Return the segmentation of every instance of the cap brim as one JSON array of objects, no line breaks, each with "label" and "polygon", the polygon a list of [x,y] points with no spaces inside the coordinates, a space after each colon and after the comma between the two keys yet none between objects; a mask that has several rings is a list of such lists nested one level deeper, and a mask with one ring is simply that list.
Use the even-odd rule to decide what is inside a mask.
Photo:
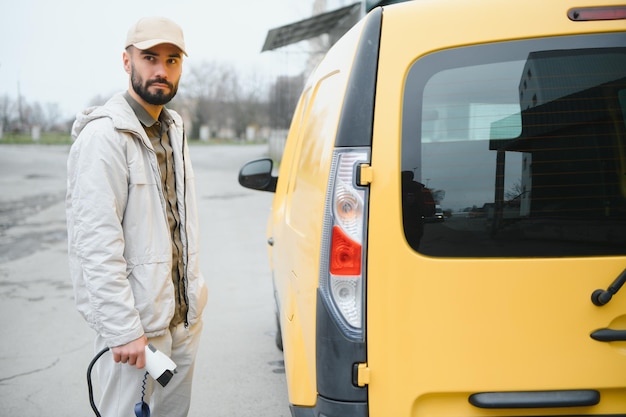
[{"label": "cap brim", "polygon": [[170,44],[175,46],[180,49],[185,56],[189,56],[184,49],[184,48],[177,44],[169,40],[163,39],[154,39],[140,42],[138,42],[131,45],[141,50],[145,50],[153,47],[160,44]]}]

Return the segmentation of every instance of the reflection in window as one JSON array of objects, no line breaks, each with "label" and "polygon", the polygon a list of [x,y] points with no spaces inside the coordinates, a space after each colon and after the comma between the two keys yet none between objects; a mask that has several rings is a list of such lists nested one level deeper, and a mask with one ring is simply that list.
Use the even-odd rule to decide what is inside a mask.
[{"label": "reflection in window", "polygon": [[[497,45],[442,52],[415,62],[408,78],[404,114],[419,113],[419,121],[406,120],[403,126],[402,171],[411,173],[413,182],[420,184],[444,214],[444,222],[422,222],[419,239],[406,237],[412,247],[422,253],[434,256],[576,256],[626,254],[626,51],[624,47],[572,49],[565,37],[557,49],[542,50],[537,42],[517,43],[513,46]],[[405,209],[411,200],[403,196],[405,232],[416,222]],[[507,56],[506,62],[492,62],[497,56]]]}]

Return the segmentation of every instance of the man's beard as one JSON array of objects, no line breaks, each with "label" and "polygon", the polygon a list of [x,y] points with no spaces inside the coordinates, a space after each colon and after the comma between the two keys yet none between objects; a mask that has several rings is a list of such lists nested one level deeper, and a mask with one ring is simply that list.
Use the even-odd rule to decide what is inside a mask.
[{"label": "man's beard", "polygon": [[[131,82],[133,90],[147,103],[153,105],[164,105],[171,101],[172,98],[177,94],[178,84],[173,84],[165,79],[157,78],[144,82],[143,80],[132,67],[131,76]],[[157,89],[155,93],[152,93],[148,90],[151,85],[157,83],[167,84],[170,91],[167,95],[162,89]]]}]

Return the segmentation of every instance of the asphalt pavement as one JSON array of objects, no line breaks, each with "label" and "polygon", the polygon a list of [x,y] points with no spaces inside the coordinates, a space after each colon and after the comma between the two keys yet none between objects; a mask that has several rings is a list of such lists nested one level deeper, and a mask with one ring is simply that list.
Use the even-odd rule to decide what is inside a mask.
[{"label": "asphalt pavement", "polygon": [[[89,404],[86,379],[87,367],[93,356],[93,332],[75,310],[67,262],[64,196],[68,146],[19,146],[0,144],[0,330],[0,416],[42,417],[94,416]],[[289,417],[282,354],[274,347],[274,309],[265,243],[265,227],[272,194],[244,189],[237,184],[237,171],[244,161],[266,156],[266,145],[192,145],[191,152],[198,192],[201,229],[202,270],[209,286],[209,303],[204,314],[205,324],[198,360],[190,417]]]}]

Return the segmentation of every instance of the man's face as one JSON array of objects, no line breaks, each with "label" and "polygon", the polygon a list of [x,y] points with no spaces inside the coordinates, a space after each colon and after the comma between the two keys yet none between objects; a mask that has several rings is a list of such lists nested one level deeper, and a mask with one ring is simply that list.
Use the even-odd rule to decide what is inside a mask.
[{"label": "man's face", "polygon": [[167,103],[176,95],[180,78],[182,73],[182,53],[176,46],[169,44],[159,44],[149,49],[141,50],[132,47],[129,54],[125,54],[125,68],[130,75],[131,85],[135,93],[148,104],[155,105],[163,105]]}]

